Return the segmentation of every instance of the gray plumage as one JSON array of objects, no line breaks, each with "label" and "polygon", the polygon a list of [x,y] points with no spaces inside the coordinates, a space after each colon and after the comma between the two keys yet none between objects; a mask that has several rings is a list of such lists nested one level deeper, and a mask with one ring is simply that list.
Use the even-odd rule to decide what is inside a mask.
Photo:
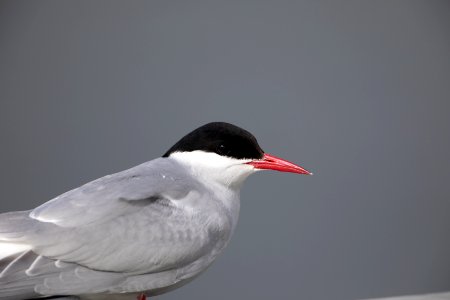
[{"label": "gray plumage", "polygon": [[159,158],[119,173],[103,177],[63,194],[31,211],[0,214],[0,243],[29,244],[31,249],[0,259],[0,299],[23,299],[41,297],[49,295],[79,295],[87,299],[100,299],[106,294],[110,300],[113,294],[117,299],[134,298],[136,293],[149,290],[151,294],[157,294],[182,285],[206,269],[228,242],[235,225],[239,208],[238,190],[231,189],[226,194],[226,202],[236,202],[238,206],[231,209],[218,197],[217,186],[212,182],[196,180],[188,168],[182,167],[175,159]]}]

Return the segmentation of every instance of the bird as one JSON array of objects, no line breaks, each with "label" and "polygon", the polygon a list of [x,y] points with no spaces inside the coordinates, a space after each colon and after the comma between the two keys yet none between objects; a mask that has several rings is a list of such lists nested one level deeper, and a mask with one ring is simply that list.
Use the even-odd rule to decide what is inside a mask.
[{"label": "bird", "polygon": [[240,207],[240,189],[247,176],[261,170],[272,170],[309,175],[313,174],[300,166],[264,152],[253,135],[240,127],[226,122],[212,122],[199,127],[183,137],[160,157],[120,172],[102,177],[62,194],[32,210],[0,213],[0,300],[35,299],[127,300],[136,299],[141,300],[173,290],[186,284],[205,271],[228,244],[237,224]]}]

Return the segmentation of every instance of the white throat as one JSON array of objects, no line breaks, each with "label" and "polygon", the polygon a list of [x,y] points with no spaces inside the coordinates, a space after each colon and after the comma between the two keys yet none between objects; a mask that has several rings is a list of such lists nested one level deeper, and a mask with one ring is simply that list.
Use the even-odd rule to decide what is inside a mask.
[{"label": "white throat", "polygon": [[254,167],[245,163],[252,161],[252,159],[238,159],[219,155],[215,153],[207,152],[199,150],[188,152],[175,152],[170,155],[169,158],[173,159],[190,169],[194,176],[196,176],[207,182],[214,182],[233,189],[240,189],[242,184],[248,176],[257,171]]}]

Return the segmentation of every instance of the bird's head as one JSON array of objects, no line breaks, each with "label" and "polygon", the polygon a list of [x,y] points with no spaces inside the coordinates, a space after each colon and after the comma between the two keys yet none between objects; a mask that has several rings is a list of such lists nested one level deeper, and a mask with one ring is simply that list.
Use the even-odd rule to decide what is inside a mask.
[{"label": "bird's head", "polygon": [[202,126],[189,133],[181,139],[166,152],[163,156],[177,160],[180,163],[189,167],[197,176],[215,180],[226,185],[239,187],[244,180],[251,174],[260,170],[272,170],[295,173],[299,174],[312,175],[312,173],[297,165],[272,155],[266,153],[262,150],[254,136],[249,132],[237,126],[223,122],[213,122]]}]

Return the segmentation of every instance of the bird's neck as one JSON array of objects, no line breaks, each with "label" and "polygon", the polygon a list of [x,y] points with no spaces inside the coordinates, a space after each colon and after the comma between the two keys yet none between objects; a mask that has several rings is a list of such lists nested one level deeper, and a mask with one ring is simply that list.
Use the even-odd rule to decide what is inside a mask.
[{"label": "bird's neck", "polygon": [[243,183],[248,176],[256,171],[252,166],[247,165],[245,161],[217,155],[218,154],[199,151],[192,152],[184,152],[174,153],[169,156],[169,159],[173,159],[187,170],[191,176],[195,178],[209,190],[214,200],[219,202],[218,204],[224,208],[231,224],[231,235],[237,224],[240,207],[240,189]]}]

